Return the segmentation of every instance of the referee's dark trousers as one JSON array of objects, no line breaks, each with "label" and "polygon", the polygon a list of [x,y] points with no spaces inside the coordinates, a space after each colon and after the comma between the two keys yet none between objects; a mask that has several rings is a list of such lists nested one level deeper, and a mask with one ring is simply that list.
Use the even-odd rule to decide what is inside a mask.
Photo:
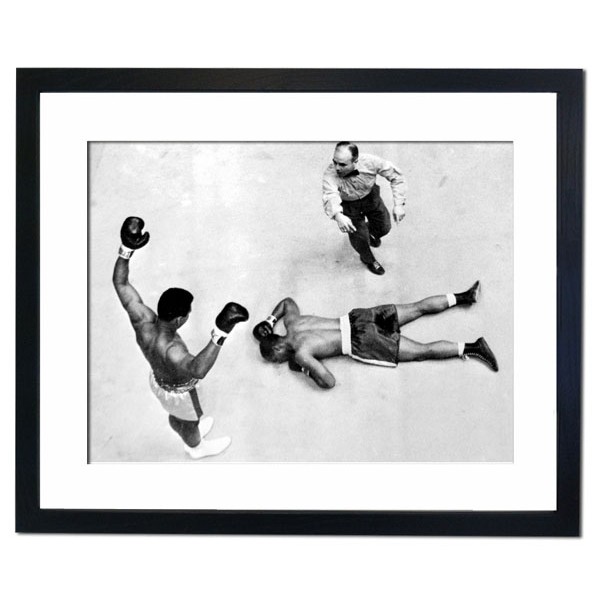
[{"label": "referee's dark trousers", "polygon": [[391,231],[391,218],[388,210],[380,196],[380,189],[378,185],[374,185],[368,195],[359,200],[351,201],[342,201],[341,205],[344,214],[351,219],[356,231],[348,234],[351,245],[358,253],[363,262],[368,263],[374,262],[375,258],[372,252],[369,239],[371,235],[379,239]]}]

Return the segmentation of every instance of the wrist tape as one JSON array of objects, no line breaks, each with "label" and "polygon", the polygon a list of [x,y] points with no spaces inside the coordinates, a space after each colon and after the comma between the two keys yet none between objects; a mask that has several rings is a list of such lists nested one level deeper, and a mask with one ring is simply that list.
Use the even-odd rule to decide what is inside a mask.
[{"label": "wrist tape", "polygon": [[228,336],[228,333],[226,333],[221,330],[215,325],[211,332],[211,340],[215,345],[222,346],[225,340]]},{"label": "wrist tape", "polygon": [[129,260],[135,250],[128,248],[122,244],[121,243],[118,253],[119,257]]},{"label": "wrist tape", "polygon": [[278,320],[275,316],[271,315],[270,315],[264,320],[269,323],[269,325],[273,328],[275,324]]}]

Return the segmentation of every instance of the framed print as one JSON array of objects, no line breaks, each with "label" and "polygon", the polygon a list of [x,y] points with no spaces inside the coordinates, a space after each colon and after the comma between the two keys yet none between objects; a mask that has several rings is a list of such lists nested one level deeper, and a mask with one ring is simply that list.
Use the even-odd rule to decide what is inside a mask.
[{"label": "framed print", "polygon": [[22,69],[17,71],[17,532],[53,532],[386,535],[578,536],[580,523],[580,418],[583,75],[577,70],[322,70]]}]

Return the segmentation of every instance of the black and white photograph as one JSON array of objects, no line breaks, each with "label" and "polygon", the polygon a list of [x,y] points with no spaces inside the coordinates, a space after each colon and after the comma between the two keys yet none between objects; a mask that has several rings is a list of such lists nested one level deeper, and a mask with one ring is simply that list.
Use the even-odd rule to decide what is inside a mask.
[{"label": "black and white photograph", "polygon": [[88,150],[89,462],[176,462],[180,461],[269,462],[513,462],[513,269],[513,143],[492,141],[428,142],[409,141],[335,140],[312,142],[134,142],[89,141]]}]

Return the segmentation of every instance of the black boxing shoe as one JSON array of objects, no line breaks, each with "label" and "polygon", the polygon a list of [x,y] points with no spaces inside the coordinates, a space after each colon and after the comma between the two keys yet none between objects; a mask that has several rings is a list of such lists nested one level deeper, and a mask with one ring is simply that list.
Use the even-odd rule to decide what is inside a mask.
[{"label": "black boxing shoe", "polygon": [[371,247],[375,247],[376,248],[381,246],[381,238],[375,236],[371,234],[369,234],[369,242]]},{"label": "black boxing shoe", "polygon": [[376,260],[372,262],[367,262],[361,259],[361,260],[367,267],[371,272],[377,275],[383,275],[385,272],[385,270],[381,264]]},{"label": "black boxing shoe", "polygon": [[480,281],[478,280],[466,291],[461,293],[455,294],[456,301],[458,305],[465,304],[469,305],[477,302],[478,300],[481,289]]},{"label": "black boxing shoe", "polygon": [[483,337],[479,337],[474,343],[467,343],[466,342],[462,359],[467,360],[471,357],[479,359],[490,367],[493,371],[498,372],[499,369],[496,357]]}]

